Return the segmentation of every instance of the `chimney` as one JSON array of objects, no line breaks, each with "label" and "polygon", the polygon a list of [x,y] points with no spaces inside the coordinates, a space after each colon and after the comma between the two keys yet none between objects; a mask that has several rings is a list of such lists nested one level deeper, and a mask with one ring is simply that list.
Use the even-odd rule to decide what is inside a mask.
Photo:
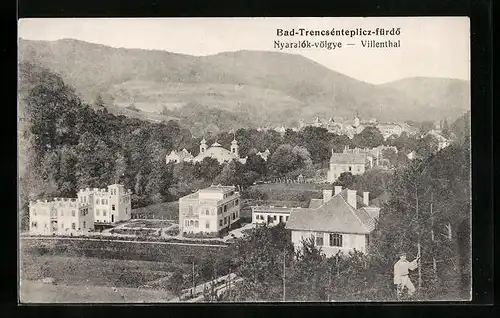
[{"label": "chimney", "polygon": [[365,206],[368,206],[369,204],[369,192],[365,192],[367,191],[363,192],[363,202]]},{"label": "chimney", "polygon": [[334,189],[335,189],[334,191],[334,195],[335,195],[339,194],[342,190],[342,186],[335,186]]},{"label": "chimney", "polygon": [[324,203],[328,202],[331,198],[332,196],[333,190],[323,190],[323,201]]},{"label": "chimney", "polygon": [[347,193],[347,203],[353,207],[355,209],[357,209],[357,200],[356,195],[357,197],[357,191],[355,190],[349,190],[348,188]]}]

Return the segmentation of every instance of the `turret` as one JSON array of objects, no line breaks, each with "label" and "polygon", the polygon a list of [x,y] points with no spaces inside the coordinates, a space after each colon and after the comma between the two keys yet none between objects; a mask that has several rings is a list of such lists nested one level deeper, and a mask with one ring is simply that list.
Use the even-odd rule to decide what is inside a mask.
[{"label": "turret", "polygon": [[231,153],[235,154],[234,155],[239,157],[238,148],[238,144],[236,140],[234,138],[233,141],[231,143]]},{"label": "turret", "polygon": [[200,144],[200,154],[205,152],[207,149],[206,140],[203,138]]}]

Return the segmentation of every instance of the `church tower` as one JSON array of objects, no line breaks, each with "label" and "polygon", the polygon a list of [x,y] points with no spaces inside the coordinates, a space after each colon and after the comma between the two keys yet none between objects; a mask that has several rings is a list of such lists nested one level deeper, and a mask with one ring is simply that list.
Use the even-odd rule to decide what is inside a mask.
[{"label": "church tower", "polygon": [[360,120],[358,116],[358,112],[356,110],[356,114],[354,120],[354,125],[352,126],[357,127],[360,125]]},{"label": "church tower", "polygon": [[234,138],[233,141],[231,143],[231,153],[237,156],[238,158],[239,156],[238,149],[238,145],[236,140]]},{"label": "church tower", "polygon": [[204,153],[207,149],[206,140],[203,138],[200,144],[200,154]]}]

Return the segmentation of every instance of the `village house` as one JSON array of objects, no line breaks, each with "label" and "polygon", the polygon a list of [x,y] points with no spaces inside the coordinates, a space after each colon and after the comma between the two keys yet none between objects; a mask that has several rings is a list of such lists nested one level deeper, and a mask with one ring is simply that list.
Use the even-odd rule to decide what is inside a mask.
[{"label": "village house", "polygon": [[311,238],[316,246],[321,248],[322,252],[327,256],[335,256],[338,252],[345,254],[355,250],[366,253],[370,242],[370,235],[375,228],[379,214],[380,208],[369,204],[369,192],[363,192],[363,197],[358,196],[356,190],[343,189],[339,186],[336,186],[334,195],[332,190],[324,190],[323,199],[311,203],[309,208],[292,208],[286,226],[291,232],[291,236],[292,242],[297,249],[301,248],[304,240]]},{"label": "village house", "polygon": [[329,170],[327,174],[327,181],[330,183],[334,183],[343,172],[349,172],[355,175],[359,175],[363,174],[366,170],[368,168],[372,165],[370,159],[366,153],[350,153],[346,147],[342,153],[334,153],[332,149],[332,154],[330,159]]},{"label": "village house", "polygon": [[121,184],[108,185],[108,189],[81,189],[78,193],[78,198],[55,198],[51,201],[45,200],[38,200],[29,204],[30,225],[29,230],[31,234],[49,235],[56,234],[79,234],[94,230],[96,223],[102,222],[111,224],[120,221],[131,219],[131,214],[130,189],[127,193]]},{"label": "village house", "polygon": [[179,226],[181,234],[188,233],[202,233],[219,234],[222,230],[229,229],[233,224],[239,220],[240,216],[240,194],[234,186],[224,186],[218,185],[209,187],[183,197],[179,199]]},{"label": "village house", "polygon": [[260,225],[264,224],[272,226],[281,223],[287,223],[292,208],[290,207],[261,206],[251,206],[252,214],[252,223]]}]

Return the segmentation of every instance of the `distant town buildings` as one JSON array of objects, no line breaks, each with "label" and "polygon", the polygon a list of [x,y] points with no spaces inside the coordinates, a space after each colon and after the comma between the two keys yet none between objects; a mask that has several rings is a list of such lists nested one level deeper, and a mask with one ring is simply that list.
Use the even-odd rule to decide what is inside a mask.
[{"label": "distant town buildings", "polygon": [[[323,120],[316,116],[313,122],[307,123],[303,120],[299,120],[297,127],[291,129],[295,131],[300,131],[308,127],[326,128],[328,132],[339,135],[343,135],[347,136],[351,139],[357,134],[361,133],[367,126],[376,127],[381,133],[384,139],[394,136],[399,137],[404,131],[409,135],[417,134],[419,130],[405,123],[381,123],[377,118],[361,119],[357,113],[356,113],[354,117],[350,120],[340,117],[331,117],[327,120]],[[283,125],[275,129],[275,130],[283,133],[286,129]],[[268,129],[260,128],[260,130],[266,130]]]},{"label": "distant town buildings", "polygon": [[119,221],[127,220],[131,218],[131,202],[130,198],[131,190],[125,191],[123,185],[118,184],[114,184],[105,189],[91,188],[81,189],[78,193],[78,198],[55,198],[52,200],[38,200],[29,204],[30,225],[29,230],[31,234],[47,235],[58,234],[79,234],[91,231],[95,228],[95,223],[105,223],[112,224]]},{"label": "distant town buildings", "polygon": [[209,187],[183,197],[179,199],[179,223],[180,233],[205,233],[216,234],[225,229],[229,229],[233,223],[239,220],[240,216],[240,194],[234,186],[223,186],[219,185]]},{"label": "distant town buildings", "polygon": [[339,186],[336,186],[334,195],[332,190],[323,190],[323,199],[311,201],[309,208],[292,208],[286,226],[291,232],[292,242],[297,249],[301,249],[303,240],[312,239],[316,247],[321,247],[323,253],[327,256],[334,256],[339,252],[346,254],[354,250],[366,253],[370,240],[370,235],[375,228],[376,220],[378,219],[380,208],[369,204],[369,192],[363,192],[363,197],[358,196],[356,190],[343,189]]}]

